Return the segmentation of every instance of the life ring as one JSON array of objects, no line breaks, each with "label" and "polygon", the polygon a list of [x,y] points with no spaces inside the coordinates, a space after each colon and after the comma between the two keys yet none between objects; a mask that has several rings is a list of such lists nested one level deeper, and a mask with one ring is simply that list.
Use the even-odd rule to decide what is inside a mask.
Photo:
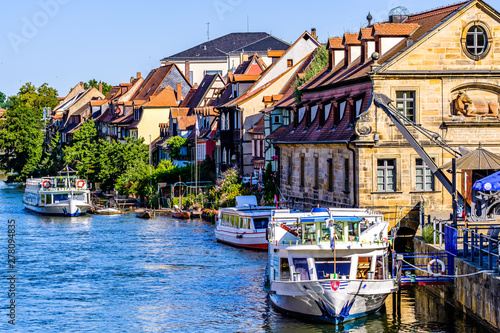
[{"label": "life ring", "polygon": [[47,180],[44,180],[42,184],[43,187],[46,188],[46,189],[51,187],[51,182]]},{"label": "life ring", "polygon": [[[432,276],[440,276],[444,274],[445,270],[445,265],[443,261],[439,259],[434,259],[430,261],[427,266],[428,273]],[[438,263],[441,267],[439,273],[434,273],[432,269],[432,265],[436,263]]]},{"label": "life ring", "polygon": [[287,226],[285,224],[281,224],[281,228],[282,228],[293,235],[297,237],[298,235],[296,231],[292,230]]},{"label": "life ring", "polygon": [[77,181],[77,187],[80,188],[84,187],[85,183],[85,181],[81,179]]}]

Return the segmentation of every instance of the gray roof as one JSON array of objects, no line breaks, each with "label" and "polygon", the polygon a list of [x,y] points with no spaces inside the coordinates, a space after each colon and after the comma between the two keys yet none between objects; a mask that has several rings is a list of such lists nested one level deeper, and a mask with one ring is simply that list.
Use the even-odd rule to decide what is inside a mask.
[{"label": "gray roof", "polygon": [[227,55],[231,53],[245,53],[266,52],[269,50],[287,50],[291,46],[287,43],[267,33],[260,32],[246,33],[231,33],[213,40],[203,43],[191,48],[168,57],[162,59],[161,61],[174,61],[197,60],[223,60],[227,59]]}]

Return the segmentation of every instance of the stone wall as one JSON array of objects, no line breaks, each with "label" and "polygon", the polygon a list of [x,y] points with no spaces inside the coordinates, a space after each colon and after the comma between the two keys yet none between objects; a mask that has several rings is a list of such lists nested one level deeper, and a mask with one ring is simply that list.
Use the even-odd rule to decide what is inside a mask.
[{"label": "stone wall", "polygon": [[[449,285],[427,286],[427,288],[464,312],[474,317],[479,319],[494,330],[500,330],[500,277],[496,274],[482,273],[480,274],[455,279],[454,285]],[[439,246],[428,244],[421,238],[415,238],[414,244],[416,253],[446,253]],[[454,264],[456,275],[464,275],[480,271],[480,269],[459,258],[455,258]],[[417,264],[426,264],[426,259],[415,263]]]}]

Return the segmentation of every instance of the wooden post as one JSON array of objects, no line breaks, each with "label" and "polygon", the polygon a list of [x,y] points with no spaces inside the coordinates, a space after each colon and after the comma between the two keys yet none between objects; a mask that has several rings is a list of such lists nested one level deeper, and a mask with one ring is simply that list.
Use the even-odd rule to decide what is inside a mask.
[{"label": "wooden post", "polygon": [[403,255],[397,255],[397,281],[398,285],[397,298],[397,313],[400,318],[401,316],[401,287],[402,269],[402,265]]}]

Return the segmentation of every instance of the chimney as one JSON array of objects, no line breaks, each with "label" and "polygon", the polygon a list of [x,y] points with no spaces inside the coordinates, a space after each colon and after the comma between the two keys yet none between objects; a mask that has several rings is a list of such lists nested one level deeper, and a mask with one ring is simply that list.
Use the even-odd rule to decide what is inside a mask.
[{"label": "chimney", "polygon": [[102,87],[102,82],[99,82],[99,89],[98,87],[99,91],[100,92],[102,93],[102,91],[103,85]]},{"label": "chimney", "polygon": [[84,83],[82,82],[80,82],[80,86],[83,87],[84,87]]},{"label": "chimney", "polygon": [[185,63],[185,76],[189,83],[192,84],[192,82],[190,82],[190,63],[191,62],[187,61]]},{"label": "chimney", "polygon": [[137,72],[137,79],[141,78],[141,72]]},{"label": "chimney", "polygon": [[180,82],[178,83],[177,84],[177,100],[180,102],[182,99],[182,86]]},{"label": "chimney", "polygon": [[316,28],[311,28],[311,34],[314,39],[317,39],[316,30]]}]

